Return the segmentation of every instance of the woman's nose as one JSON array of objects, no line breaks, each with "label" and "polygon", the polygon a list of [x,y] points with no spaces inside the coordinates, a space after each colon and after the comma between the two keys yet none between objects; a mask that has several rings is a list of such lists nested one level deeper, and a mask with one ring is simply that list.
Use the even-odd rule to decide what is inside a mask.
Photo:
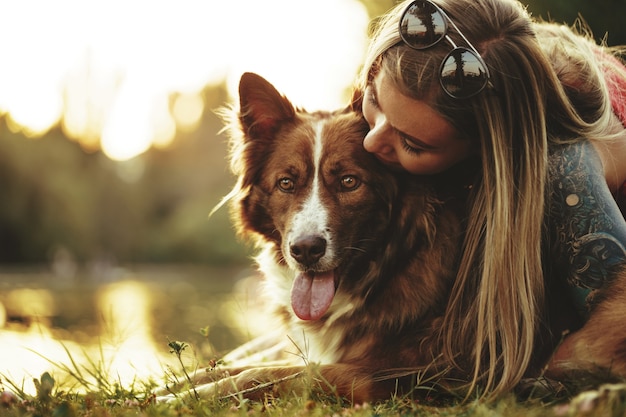
[{"label": "woman's nose", "polygon": [[365,149],[369,152],[379,154],[384,154],[390,152],[392,148],[389,141],[384,133],[380,128],[376,126],[368,132],[363,141],[363,145]]}]

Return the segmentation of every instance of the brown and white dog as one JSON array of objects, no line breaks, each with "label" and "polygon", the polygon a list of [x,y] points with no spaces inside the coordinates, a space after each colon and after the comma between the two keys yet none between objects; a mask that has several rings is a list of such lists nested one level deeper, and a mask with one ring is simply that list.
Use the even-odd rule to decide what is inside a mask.
[{"label": "brown and white dog", "polygon": [[[454,278],[462,232],[460,218],[455,208],[436,194],[428,179],[390,172],[363,148],[362,142],[368,128],[360,113],[349,108],[334,112],[308,112],[296,108],[269,83],[258,75],[246,72],[240,80],[240,109],[231,129],[231,167],[239,182],[228,197],[236,230],[243,237],[252,240],[261,249],[257,261],[265,277],[267,299],[279,319],[282,344],[272,335],[269,343],[255,341],[227,357],[225,361],[239,359],[242,352],[254,351],[258,358],[267,358],[295,346],[303,358],[292,355],[278,365],[237,366],[200,372],[194,377],[197,384],[193,391],[200,395],[226,396],[237,393],[258,399],[269,392],[277,393],[310,388],[312,382],[323,390],[356,402],[389,398],[393,394],[409,392],[418,380],[445,374],[449,366],[441,361],[438,331]],[[160,400],[174,399],[177,394],[168,394]],[[577,359],[569,353],[565,359]]]}]

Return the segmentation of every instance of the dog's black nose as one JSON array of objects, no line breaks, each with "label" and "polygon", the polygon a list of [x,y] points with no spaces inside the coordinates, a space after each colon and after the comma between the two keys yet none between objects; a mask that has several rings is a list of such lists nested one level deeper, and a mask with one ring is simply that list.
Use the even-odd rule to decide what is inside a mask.
[{"label": "dog's black nose", "polygon": [[320,260],[321,257],[324,256],[326,249],[326,240],[321,237],[308,235],[310,236],[305,236],[295,241],[290,247],[290,251],[292,256],[297,262],[306,267],[310,267]]}]

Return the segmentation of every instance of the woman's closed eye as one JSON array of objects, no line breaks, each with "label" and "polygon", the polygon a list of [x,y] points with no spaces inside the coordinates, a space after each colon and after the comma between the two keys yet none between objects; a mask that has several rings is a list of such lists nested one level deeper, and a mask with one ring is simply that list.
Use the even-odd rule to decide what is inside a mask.
[{"label": "woman's closed eye", "polygon": [[378,102],[376,95],[376,92],[374,87],[371,83],[366,86],[365,94],[366,92],[366,98],[368,101],[374,108],[378,109],[380,108]]},{"label": "woman's closed eye", "polygon": [[417,146],[411,139],[402,133],[398,132],[403,149],[407,152],[413,154],[420,154],[427,151],[428,150],[423,147]]}]

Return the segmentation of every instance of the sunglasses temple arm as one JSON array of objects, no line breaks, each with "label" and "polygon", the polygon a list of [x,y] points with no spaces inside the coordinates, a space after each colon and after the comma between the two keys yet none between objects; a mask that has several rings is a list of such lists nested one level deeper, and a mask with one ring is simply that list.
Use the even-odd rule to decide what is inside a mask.
[{"label": "sunglasses temple arm", "polygon": [[449,35],[445,34],[444,33],[444,38],[451,46],[454,49],[458,48],[458,46],[456,44]]}]

